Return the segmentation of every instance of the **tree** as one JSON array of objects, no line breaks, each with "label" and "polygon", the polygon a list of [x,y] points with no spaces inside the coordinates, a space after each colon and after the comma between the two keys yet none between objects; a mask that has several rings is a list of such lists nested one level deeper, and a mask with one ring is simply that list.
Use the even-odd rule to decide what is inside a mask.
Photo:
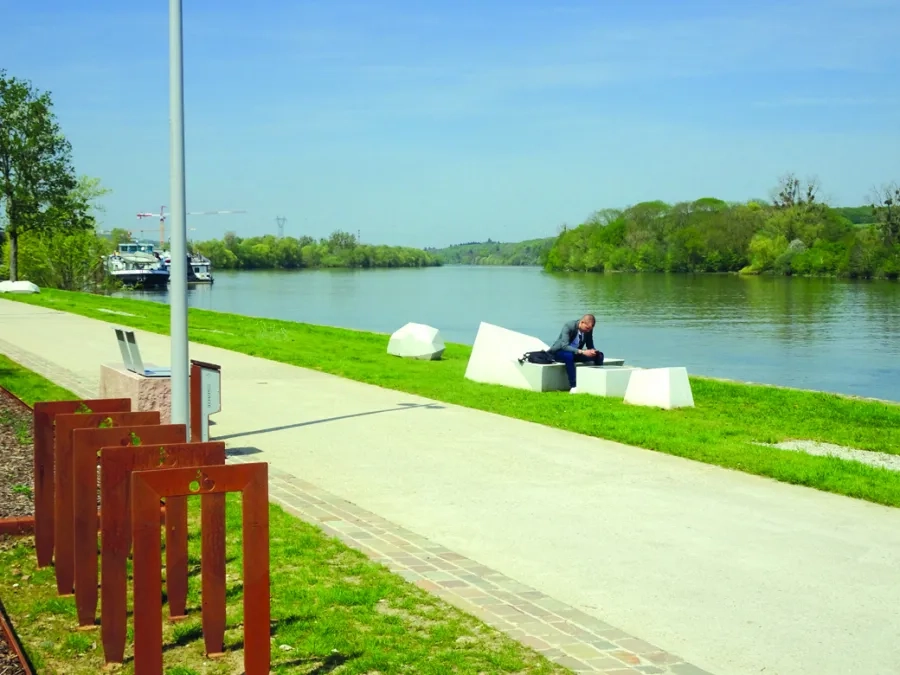
[{"label": "tree", "polygon": [[880,230],[885,246],[891,247],[900,242],[900,185],[893,183],[872,191],[871,201],[876,223]]},{"label": "tree", "polygon": [[120,243],[126,243],[131,241],[132,237],[129,231],[123,228],[113,228],[110,232],[110,240],[113,248],[117,248]]},{"label": "tree", "polygon": [[50,94],[37,92],[30,83],[7,75],[5,70],[0,70],[0,198],[5,206],[10,259],[9,276],[14,281],[18,279],[19,236],[28,231],[76,230],[91,227],[94,221],[87,212],[88,206],[80,192],[71,163],[71,146],[62,134],[53,113]]},{"label": "tree", "polygon": [[78,178],[75,186],[66,198],[64,209],[58,213],[48,210],[46,217],[69,221],[79,212],[83,222],[75,224],[68,222],[20,233],[19,268],[25,277],[40,286],[79,291],[92,290],[105,284],[103,260],[112,250],[110,243],[98,236],[92,225],[94,221],[94,211],[103,211],[102,205],[96,204],[95,200],[109,193],[108,189],[102,186],[98,178],[83,176]]},{"label": "tree", "polygon": [[816,201],[820,188],[819,181],[814,178],[808,179],[805,185],[792,173],[788,173],[780,177],[773,196],[773,202],[776,208],[789,208],[797,206],[813,205]]}]

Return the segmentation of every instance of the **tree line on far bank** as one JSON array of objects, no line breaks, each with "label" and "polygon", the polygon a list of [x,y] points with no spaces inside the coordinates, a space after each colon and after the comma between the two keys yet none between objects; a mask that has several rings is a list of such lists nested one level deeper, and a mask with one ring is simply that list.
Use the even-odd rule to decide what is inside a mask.
[{"label": "tree line on far bank", "polygon": [[425,251],[435,256],[442,264],[455,265],[531,266],[539,265],[554,243],[554,237],[543,238],[511,243],[496,242],[489,239],[485,242],[470,242],[439,249],[426,247]]},{"label": "tree line on far bank", "polygon": [[242,238],[229,231],[222,240],[216,239],[192,243],[191,248],[210,259],[214,269],[248,269],[379,268],[421,267],[441,265],[435,256],[420,249],[406,247],[362,244],[350,233],[339,230],[317,241],[309,236],[277,238],[273,235]]},{"label": "tree line on far bank", "polygon": [[608,209],[596,212],[584,223],[572,229],[564,228],[542,260],[544,268],[551,271],[622,272],[735,272],[747,274],[765,274],[897,279],[900,274],[900,187],[892,183],[874,191],[870,206],[834,208],[818,200],[819,186],[814,180],[804,184],[791,173],[781,178],[771,202],[753,201],[732,204],[712,197],[673,205],[660,201],[644,202],[623,210]]}]

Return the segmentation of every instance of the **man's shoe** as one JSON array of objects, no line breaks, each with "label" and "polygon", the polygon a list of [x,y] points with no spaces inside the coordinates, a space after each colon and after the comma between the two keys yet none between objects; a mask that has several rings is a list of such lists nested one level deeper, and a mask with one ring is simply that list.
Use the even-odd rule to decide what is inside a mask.
[{"label": "man's shoe", "polygon": [[569,391],[570,394],[574,394],[578,393],[577,387],[572,387]]}]

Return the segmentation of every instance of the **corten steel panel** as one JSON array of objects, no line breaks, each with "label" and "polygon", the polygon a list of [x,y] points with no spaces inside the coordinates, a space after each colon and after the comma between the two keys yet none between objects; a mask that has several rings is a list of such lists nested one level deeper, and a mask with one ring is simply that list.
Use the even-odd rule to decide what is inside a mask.
[{"label": "corten steel panel", "polygon": [[[125,426],[97,429],[74,429],[72,435],[73,514],[75,589],[76,604],[80,626],[94,626],[98,594],[97,589],[97,538],[98,528],[97,505],[98,488],[97,471],[100,449],[109,446],[131,446],[149,443],[157,444],[184,442],[186,425],[175,425]],[[101,514],[105,508],[101,499],[100,508]]]},{"label": "corten steel panel", "polygon": [[[102,543],[101,570],[101,630],[106,663],[123,663],[126,638],[127,614],[127,559],[131,544],[130,493],[132,471],[186,466],[225,465],[225,443],[219,442],[153,445],[127,448],[119,447],[102,448],[100,454],[101,480],[101,539]],[[184,613],[187,589],[187,510],[176,505],[186,506],[186,497],[167,497],[166,523],[167,593],[172,618]],[[224,543],[225,513],[223,509],[214,512],[209,523],[203,522],[203,537],[202,566],[221,567],[224,584],[225,551],[223,546],[210,549],[205,545],[208,534]],[[205,615],[207,596],[204,588],[203,609]],[[221,609],[224,613],[224,596]]]},{"label": "corten steel panel", "polygon": [[[201,510],[209,508],[209,497],[223,499],[226,492],[242,492],[244,596],[244,668],[246,675],[268,675],[271,659],[270,642],[269,534],[267,468],[266,462],[235,465],[141,471],[132,472],[132,518],[134,554],[134,603],[135,675],[161,675],[163,671],[162,645],[161,574],[160,538],[155,519],[160,498],[201,494]],[[207,635],[207,627],[215,629],[225,621],[224,611],[207,623],[207,607],[203,607],[203,619],[207,653],[211,655],[223,651],[222,638],[216,633],[214,645]],[[207,532],[201,531],[203,544],[207,538]],[[207,568],[202,566],[202,575],[207,576]]]},{"label": "corten steel panel", "polygon": [[74,533],[73,528],[72,435],[73,429],[126,426],[141,426],[159,424],[160,418],[159,411],[143,412],[72,414],[61,414],[56,416],[56,429],[54,446],[55,486],[55,532],[54,536],[55,566],[58,594],[65,596],[72,595],[74,588]]},{"label": "corten steel panel", "polygon": [[45,567],[51,564],[53,558],[55,517],[54,504],[54,425],[56,414],[67,414],[96,412],[100,413],[127,412],[131,411],[131,401],[128,397],[119,399],[91,399],[76,401],[61,401],[35,402],[33,410],[34,442],[34,492],[35,542],[38,567]]}]

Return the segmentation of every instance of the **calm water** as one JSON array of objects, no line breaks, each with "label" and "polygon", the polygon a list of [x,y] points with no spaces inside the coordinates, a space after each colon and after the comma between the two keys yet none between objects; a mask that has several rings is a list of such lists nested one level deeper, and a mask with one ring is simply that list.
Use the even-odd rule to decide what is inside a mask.
[{"label": "calm water", "polygon": [[[437,326],[446,340],[471,344],[481,320],[540,337],[549,344],[555,338],[563,322],[590,311],[598,316],[598,345],[609,356],[624,357],[628,363],[642,366],[685,365],[690,373],[889,399],[900,399],[900,284],[889,282],[855,282],[825,279],[748,278],[729,276],[550,274],[535,268],[447,267],[442,268],[362,271],[244,272],[215,271],[215,286],[189,289],[189,306],[234,313],[386,332],[391,332],[410,320]],[[166,302],[167,293],[130,293],[134,296]]]}]

